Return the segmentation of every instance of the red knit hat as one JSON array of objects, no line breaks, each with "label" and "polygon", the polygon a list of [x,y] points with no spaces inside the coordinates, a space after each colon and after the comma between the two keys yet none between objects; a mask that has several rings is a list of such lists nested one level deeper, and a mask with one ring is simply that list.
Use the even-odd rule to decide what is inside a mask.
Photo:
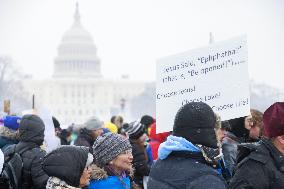
[{"label": "red knit hat", "polygon": [[264,112],[263,119],[265,135],[270,138],[279,136],[284,135],[284,102],[277,102],[272,105]]}]

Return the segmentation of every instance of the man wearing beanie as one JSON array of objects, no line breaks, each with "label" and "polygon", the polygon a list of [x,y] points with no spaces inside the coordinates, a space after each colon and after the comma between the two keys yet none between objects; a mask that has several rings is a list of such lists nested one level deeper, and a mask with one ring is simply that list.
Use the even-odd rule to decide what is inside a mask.
[{"label": "man wearing beanie", "polygon": [[272,105],[264,112],[263,116],[264,130],[264,134],[267,138],[263,138],[260,142],[252,144],[247,144],[239,145],[238,148],[239,152],[237,160],[238,164],[236,172],[230,183],[230,188],[235,189],[251,188],[260,189],[280,189],[284,188],[284,102],[277,102]]},{"label": "man wearing beanie", "polygon": [[97,138],[97,137],[102,135],[103,133],[103,122],[97,118],[96,117],[92,117],[84,124],[83,128],[80,129],[80,132],[78,137],[74,143],[77,146],[85,146],[89,148],[90,150],[91,153],[92,151],[92,147],[94,142]]},{"label": "man wearing beanie", "polygon": [[160,145],[158,152],[158,159],[151,169],[149,177],[148,189],[176,189],[174,188],[183,189],[193,188],[204,189],[225,189],[226,185],[224,179],[218,173],[215,168],[220,157],[220,152],[215,131],[217,118],[210,106],[202,102],[191,102],[181,107],[178,111],[175,117],[172,136],[167,137],[166,141]]},{"label": "man wearing beanie", "polygon": [[9,157],[11,155],[15,152],[19,153],[22,159],[23,163],[23,167],[22,178],[21,182],[22,186],[19,188],[26,189],[44,189],[47,183],[48,177],[41,167],[41,165],[43,158],[47,153],[39,147],[43,144],[44,138],[44,133],[45,127],[44,123],[40,117],[36,115],[29,114],[22,117],[19,128],[19,143],[15,145],[9,147],[5,153],[5,157]]}]

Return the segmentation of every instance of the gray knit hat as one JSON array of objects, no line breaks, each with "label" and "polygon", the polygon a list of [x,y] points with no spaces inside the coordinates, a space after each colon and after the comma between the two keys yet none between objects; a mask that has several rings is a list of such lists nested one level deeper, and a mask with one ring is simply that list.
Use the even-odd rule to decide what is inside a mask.
[{"label": "gray knit hat", "polygon": [[122,135],[111,133],[107,133],[97,138],[93,146],[93,153],[95,160],[95,162],[98,166],[103,167],[120,154],[125,151],[130,150],[132,149],[131,145],[128,139],[121,136]]},{"label": "gray knit hat", "polygon": [[84,124],[84,128],[86,128],[88,130],[95,130],[103,128],[103,122],[98,119],[97,117],[93,117],[91,118]]}]

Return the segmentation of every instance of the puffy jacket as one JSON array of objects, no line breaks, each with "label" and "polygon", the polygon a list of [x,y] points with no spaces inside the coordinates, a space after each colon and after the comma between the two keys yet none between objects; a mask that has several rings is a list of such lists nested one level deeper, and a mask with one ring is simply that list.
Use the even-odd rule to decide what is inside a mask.
[{"label": "puffy jacket", "polygon": [[34,115],[25,115],[22,119],[20,123],[19,132],[19,142],[16,146],[16,151],[18,152],[24,148],[30,149],[22,153],[23,167],[23,178],[23,182],[28,184],[23,188],[36,189],[44,189],[46,185],[48,178],[46,174],[42,169],[41,165],[43,157],[46,155],[46,152],[39,148],[42,144],[44,139],[44,131],[45,127],[43,122],[38,116]]},{"label": "puffy jacket", "polygon": [[239,154],[237,160],[238,163],[236,172],[231,181],[229,185],[231,189],[280,189],[284,188],[284,157],[275,147],[270,140],[264,139],[258,143],[252,144],[247,144],[239,145]]},{"label": "puffy jacket", "polygon": [[121,178],[117,177],[119,176],[109,176],[105,179],[99,180],[93,180],[90,182],[89,189],[130,189],[130,179],[129,177]]}]

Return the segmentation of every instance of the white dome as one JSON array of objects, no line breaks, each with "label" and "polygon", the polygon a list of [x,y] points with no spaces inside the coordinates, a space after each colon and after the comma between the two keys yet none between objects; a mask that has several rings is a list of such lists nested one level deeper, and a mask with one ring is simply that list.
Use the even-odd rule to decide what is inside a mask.
[{"label": "white dome", "polygon": [[74,43],[72,42],[81,43],[93,43],[93,41],[92,37],[90,33],[84,29],[80,22],[75,20],[74,24],[73,25],[69,30],[65,32],[62,38],[62,43]]},{"label": "white dome", "polygon": [[80,21],[80,15],[78,9],[78,3],[76,6],[76,11],[74,17],[74,22],[71,28],[64,33],[62,40],[58,48],[58,54],[55,59],[54,66],[54,77],[97,77],[101,77],[100,65],[100,61],[96,54],[97,50],[92,37],[90,33],[84,29]]}]

